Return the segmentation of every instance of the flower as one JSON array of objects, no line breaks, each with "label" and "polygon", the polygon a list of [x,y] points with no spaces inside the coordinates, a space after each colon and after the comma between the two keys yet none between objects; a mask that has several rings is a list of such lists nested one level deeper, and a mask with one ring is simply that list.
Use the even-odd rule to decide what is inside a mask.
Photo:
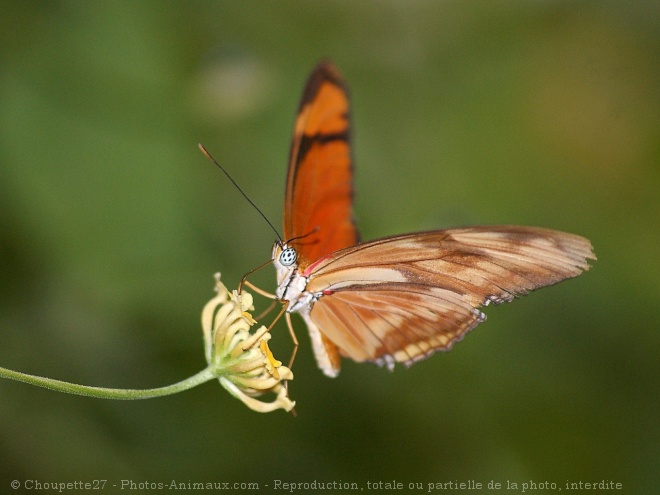
[{"label": "flower", "polygon": [[[217,295],[206,304],[202,312],[202,323],[207,363],[214,367],[222,386],[252,409],[259,412],[268,412],[281,408],[288,412],[292,410],[296,403],[288,398],[286,381],[294,379],[291,370],[275,359],[268,346],[271,336],[267,328],[263,325],[251,334],[250,329],[256,322],[249,311],[254,310],[252,295],[245,291],[230,293],[221,281],[219,272],[215,277]],[[256,398],[267,393],[276,393],[276,399],[272,402],[264,402]]]}]

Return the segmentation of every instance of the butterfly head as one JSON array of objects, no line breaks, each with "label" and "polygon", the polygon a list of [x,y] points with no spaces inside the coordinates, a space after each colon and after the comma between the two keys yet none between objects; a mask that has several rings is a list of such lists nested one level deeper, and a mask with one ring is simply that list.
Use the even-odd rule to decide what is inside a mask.
[{"label": "butterfly head", "polygon": [[280,286],[291,278],[298,268],[298,254],[295,248],[291,247],[285,242],[279,242],[279,241],[274,244],[272,254],[272,259],[276,270],[278,286]]},{"label": "butterfly head", "polygon": [[287,267],[293,265],[297,260],[297,254],[296,250],[292,247],[286,247],[280,251],[279,255],[278,260],[280,264]]}]

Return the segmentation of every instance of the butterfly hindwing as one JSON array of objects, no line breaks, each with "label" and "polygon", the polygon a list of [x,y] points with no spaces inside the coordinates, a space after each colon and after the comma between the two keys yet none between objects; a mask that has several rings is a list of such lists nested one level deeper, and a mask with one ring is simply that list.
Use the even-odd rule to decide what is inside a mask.
[{"label": "butterfly hindwing", "polygon": [[445,289],[400,283],[393,284],[382,283],[342,290],[321,298],[314,306],[311,312],[311,319],[338,348],[341,354],[358,362],[371,361],[390,366],[397,362],[411,364],[439,350],[447,350],[469,330],[485,319],[484,314],[475,309],[456,293]]}]

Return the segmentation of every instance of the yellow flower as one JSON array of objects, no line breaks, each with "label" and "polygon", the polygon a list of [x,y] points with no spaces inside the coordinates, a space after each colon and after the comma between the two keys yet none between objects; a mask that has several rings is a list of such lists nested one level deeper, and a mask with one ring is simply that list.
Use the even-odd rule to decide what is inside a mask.
[{"label": "yellow flower", "polygon": [[[220,280],[220,274],[216,274],[216,288],[217,296],[207,303],[202,312],[202,324],[207,362],[215,368],[222,386],[252,409],[259,412],[269,412],[280,408],[290,412],[296,403],[289,399],[285,382],[294,378],[291,370],[275,359],[268,346],[268,340],[272,337],[265,326],[259,327],[254,333],[250,333],[250,329],[256,322],[249,311],[254,309],[252,295],[244,291],[240,294],[236,291],[230,293]],[[273,393],[277,396],[273,402],[264,402],[256,398],[267,393]]]}]

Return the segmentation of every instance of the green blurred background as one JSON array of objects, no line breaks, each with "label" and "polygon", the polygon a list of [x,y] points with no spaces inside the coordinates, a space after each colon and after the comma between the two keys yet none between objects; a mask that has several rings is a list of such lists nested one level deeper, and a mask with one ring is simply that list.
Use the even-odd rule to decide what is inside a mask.
[{"label": "green blurred background", "polygon": [[[623,483],[625,493],[657,493],[660,452],[658,413],[660,269],[660,14],[657,2],[432,2],[301,2],[82,2],[4,1],[0,11],[0,366],[90,385],[133,388],[159,387],[182,379],[205,367],[199,319],[202,306],[212,295],[213,273],[221,271],[228,286],[269,257],[274,234],[196,147],[202,141],[279,228],[293,115],[307,74],[321,57],[331,57],[346,77],[353,97],[356,215],[364,239],[419,230],[473,224],[513,223],[551,227],[590,237],[599,259],[586,275],[508,305],[488,309],[489,320],[448,353],[395,372],[346,362],[338,379],[328,379],[316,369],[302,320],[295,319],[301,344],[290,391],[299,415],[253,413],[214,382],[176,396],[140,402],[113,402],[58,394],[10,381],[0,381],[0,492],[8,492],[10,480],[139,482],[202,481],[256,482],[273,486],[275,478],[287,481],[402,482],[480,481],[551,482],[612,480]],[[286,359],[291,346],[285,325],[277,326],[272,340],[277,356]],[[253,278],[263,288],[275,290],[271,268]]]}]

